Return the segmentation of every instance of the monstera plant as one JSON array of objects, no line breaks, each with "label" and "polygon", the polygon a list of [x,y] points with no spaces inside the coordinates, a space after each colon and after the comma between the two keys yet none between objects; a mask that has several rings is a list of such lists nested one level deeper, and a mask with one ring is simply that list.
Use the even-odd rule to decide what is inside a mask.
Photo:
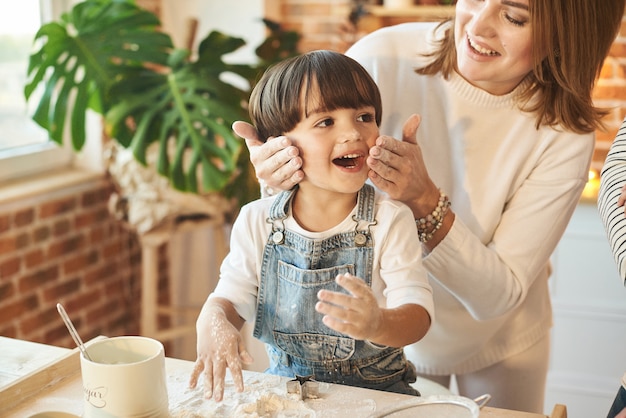
[{"label": "monstera plant", "polygon": [[[86,0],[77,4],[59,20],[44,24],[36,34],[34,51],[30,57],[25,95],[27,99],[38,100],[33,119],[46,130],[54,141],[62,144],[65,133],[69,131],[73,148],[78,151],[84,147],[86,135],[86,114],[90,109],[102,115],[106,135],[132,152],[137,161],[145,165],[147,148],[157,145],[156,171],[168,179],[175,190],[192,193],[217,192],[237,199],[242,205],[258,194],[258,186],[253,178],[245,145],[231,130],[232,121],[248,119],[246,106],[249,90],[224,81],[228,73],[235,74],[252,85],[262,71],[275,62],[297,53],[296,46],[300,36],[291,32],[283,32],[278,25],[265,20],[269,35],[257,49],[258,62],[251,64],[228,64],[222,58],[246,43],[241,39],[214,31],[201,41],[195,54],[188,50],[174,47],[171,37],[160,30],[160,21],[156,15],[139,7],[131,0]],[[35,90],[44,92],[41,96],[34,95]]]}]

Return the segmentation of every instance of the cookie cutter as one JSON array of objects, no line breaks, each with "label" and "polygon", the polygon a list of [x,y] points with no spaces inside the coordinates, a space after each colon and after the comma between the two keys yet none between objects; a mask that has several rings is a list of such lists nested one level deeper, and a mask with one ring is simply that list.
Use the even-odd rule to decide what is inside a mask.
[{"label": "cookie cutter", "polygon": [[309,398],[319,398],[319,383],[313,379],[313,375],[306,376],[302,376],[296,375],[294,379],[287,381],[286,384],[287,392],[290,394],[298,395],[301,400]]}]

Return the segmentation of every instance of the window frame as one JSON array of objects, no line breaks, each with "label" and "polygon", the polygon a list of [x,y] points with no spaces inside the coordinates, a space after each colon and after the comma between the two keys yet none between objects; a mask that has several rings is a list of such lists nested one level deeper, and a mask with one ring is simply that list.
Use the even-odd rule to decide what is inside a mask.
[{"label": "window frame", "polygon": [[[64,169],[77,168],[100,172],[104,171],[102,159],[102,125],[99,117],[94,117],[95,114],[87,116],[88,129],[86,143],[84,149],[79,152],[73,150],[66,134],[64,144],[60,145],[51,140],[45,143],[23,146],[0,151],[0,183],[22,179]],[[74,4],[81,0],[39,0],[41,12],[42,22],[45,22],[58,19],[64,11],[69,11]]]}]

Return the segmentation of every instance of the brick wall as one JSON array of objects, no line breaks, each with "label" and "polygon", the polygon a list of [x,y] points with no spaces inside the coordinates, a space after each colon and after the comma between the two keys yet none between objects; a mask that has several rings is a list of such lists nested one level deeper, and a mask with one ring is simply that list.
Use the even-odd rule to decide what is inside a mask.
[{"label": "brick wall", "polygon": [[[317,49],[329,49],[344,52],[352,41],[372,28],[370,19],[363,19],[356,33],[346,31],[346,22],[354,1],[348,0],[265,0],[266,16],[280,22],[288,29],[299,31],[303,36],[300,46],[302,52]],[[597,131],[597,143],[592,165],[594,169],[600,170],[612,141],[622,121],[626,115],[626,20],[623,20],[621,31],[612,48],[594,92],[595,103],[599,106],[613,108],[612,112],[605,120],[607,131]],[[389,22],[398,23],[409,19],[396,17]],[[380,4],[380,1],[370,0],[369,4]]]},{"label": "brick wall", "polygon": [[608,107],[613,109],[610,115],[605,118],[605,122],[607,127],[607,131],[598,131],[597,136],[596,151],[594,155],[593,167],[600,170],[610,146],[617,133],[618,128],[626,115],[626,18],[623,18],[620,32],[610,51],[609,55],[605,61],[600,77],[594,91],[594,101],[598,106]]},{"label": "brick wall", "polygon": [[57,301],[63,304],[85,341],[99,335],[121,335],[138,333],[141,256],[137,237],[109,215],[106,205],[113,186],[105,177],[98,180],[44,194],[35,198],[0,204],[0,335],[67,347],[75,346],[56,309]]}]

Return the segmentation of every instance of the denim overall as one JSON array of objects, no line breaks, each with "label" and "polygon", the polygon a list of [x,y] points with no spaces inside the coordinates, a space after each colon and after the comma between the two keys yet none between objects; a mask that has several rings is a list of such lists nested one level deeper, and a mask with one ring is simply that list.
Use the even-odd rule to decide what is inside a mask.
[{"label": "denim overall", "polygon": [[273,203],[267,222],[272,223],[272,230],[264,250],[254,332],[255,337],[266,343],[270,366],[266,372],[284,376],[312,376],[316,380],[413,395],[420,394],[408,384],[416,381],[415,368],[405,358],[402,348],[392,348],[350,338],[327,327],[322,322],[322,314],[315,311],[318,291],[322,289],[346,293],[335,281],[336,275],[347,273],[360,277],[371,287],[374,244],[369,229],[377,223],[374,217],[374,188],[366,184],[358,193],[357,214],[352,217],[355,222],[354,230],[342,233],[323,239],[310,239],[285,229],[283,221],[287,216],[294,191],[281,192]]}]

